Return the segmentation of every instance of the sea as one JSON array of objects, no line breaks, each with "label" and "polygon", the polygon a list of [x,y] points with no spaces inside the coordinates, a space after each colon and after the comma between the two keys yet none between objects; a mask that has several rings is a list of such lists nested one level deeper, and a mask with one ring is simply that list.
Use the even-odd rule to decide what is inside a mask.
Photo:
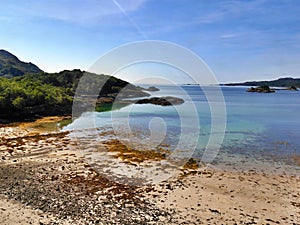
[{"label": "sea", "polygon": [[[288,168],[298,172],[300,168],[295,159],[299,160],[300,152],[300,91],[278,90],[274,93],[252,93],[246,92],[248,87],[238,86],[233,87],[225,86],[217,86],[181,85],[177,86],[163,85],[155,85],[161,90],[156,92],[149,92],[152,97],[172,96],[184,99],[184,104],[164,106],[149,104],[132,104],[121,108],[117,107],[111,111],[101,112],[85,112],[71,124],[65,127],[64,130],[79,130],[93,128],[99,132],[106,130],[113,130],[119,140],[125,140],[134,147],[147,146],[151,148],[166,147],[171,151],[176,152],[175,157],[181,157],[194,158],[205,161],[215,167],[238,169],[262,169],[266,167],[275,168]],[[105,139],[105,133],[96,138]]]}]

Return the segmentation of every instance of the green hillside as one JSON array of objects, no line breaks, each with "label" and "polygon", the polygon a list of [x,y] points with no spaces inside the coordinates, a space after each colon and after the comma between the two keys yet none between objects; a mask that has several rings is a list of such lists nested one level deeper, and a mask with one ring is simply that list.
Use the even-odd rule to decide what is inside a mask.
[{"label": "green hillside", "polygon": [[[72,112],[73,99],[80,80],[85,74],[84,86],[81,86],[81,91],[84,97],[77,101],[81,104],[75,104],[79,107],[79,112],[84,112],[86,104],[90,104],[91,99],[97,98],[97,110],[102,110],[103,105],[111,108],[111,105],[117,95],[123,97],[134,97],[149,96],[149,94],[144,92],[140,87],[137,87],[123,80],[107,75],[100,75],[88,73],[80,70],[67,70],[57,73],[45,73],[32,63],[25,63],[19,60],[17,57],[5,50],[0,50],[0,123],[5,123],[13,121],[17,121],[30,120],[38,117],[52,115],[70,115]],[[96,94],[90,90],[99,90],[98,96],[91,96]]]},{"label": "green hillside", "polygon": [[[9,78],[5,77],[0,77],[0,122],[31,119],[42,116],[55,115],[70,115],[72,112],[73,97],[79,81],[86,72],[79,70],[66,70],[59,73],[50,73],[28,74],[21,76]],[[140,88],[112,76],[89,74],[95,78],[86,88],[83,93],[88,94],[89,89],[101,87],[100,85],[104,84],[98,97],[109,97],[112,101],[125,86],[127,91],[123,94],[123,97],[144,96],[150,95],[140,90]]]}]

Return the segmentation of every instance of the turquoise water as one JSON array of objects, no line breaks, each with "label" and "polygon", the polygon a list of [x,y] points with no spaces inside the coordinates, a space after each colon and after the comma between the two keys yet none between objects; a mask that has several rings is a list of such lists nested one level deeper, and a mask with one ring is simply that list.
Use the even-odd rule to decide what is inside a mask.
[{"label": "turquoise water", "polygon": [[[222,92],[225,100],[226,113],[226,127],[225,134],[216,162],[226,162],[226,156],[230,155],[241,156],[248,158],[265,159],[292,164],[291,156],[300,155],[300,121],[299,117],[300,107],[300,92],[294,91],[286,91],[282,90],[267,94],[246,92],[246,87],[221,87]],[[133,105],[127,106],[121,109],[103,113],[92,112],[84,114],[65,129],[69,129],[73,126],[77,128],[87,128],[95,126],[101,130],[103,128],[112,128],[123,138],[141,143],[145,142],[155,146],[161,143],[170,144],[170,149],[178,147],[178,143],[183,136],[184,142],[179,148],[192,148],[196,139],[197,143],[195,149],[192,153],[194,157],[201,158],[206,147],[211,134],[211,108],[204,93],[199,86],[188,85],[179,87],[171,86],[158,86],[161,91],[150,93],[154,96],[176,96],[185,99],[185,103],[177,106]],[[207,90],[213,94],[216,87],[208,87]],[[197,117],[196,119],[192,109],[197,109]]]}]

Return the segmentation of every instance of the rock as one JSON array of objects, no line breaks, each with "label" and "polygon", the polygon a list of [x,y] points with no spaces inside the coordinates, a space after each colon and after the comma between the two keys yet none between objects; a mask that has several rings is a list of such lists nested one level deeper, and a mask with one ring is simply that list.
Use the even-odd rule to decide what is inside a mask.
[{"label": "rock", "polygon": [[180,98],[168,96],[164,97],[153,97],[151,98],[138,100],[135,104],[151,104],[164,106],[177,105],[184,103],[184,100]]},{"label": "rock", "polygon": [[112,97],[101,97],[97,99],[96,104],[111,103],[112,103],[114,102],[114,98]]},{"label": "rock", "polygon": [[160,89],[156,87],[152,86],[144,90],[148,91],[153,92],[161,90]]},{"label": "rock", "polygon": [[147,88],[142,87],[138,86],[139,89],[143,91],[147,91],[151,92],[160,91],[160,89],[156,87],[152,86],[151,86]]}]

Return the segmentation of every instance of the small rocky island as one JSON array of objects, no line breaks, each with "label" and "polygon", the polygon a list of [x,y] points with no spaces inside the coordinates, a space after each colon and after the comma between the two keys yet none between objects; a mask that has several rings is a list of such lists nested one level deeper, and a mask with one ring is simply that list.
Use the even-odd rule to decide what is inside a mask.
[{"label": "small rocky island", "polygon": [[286,90],[297,91],[298,91],[298,88],[296,86],[292,86],[287,88],[286,89]]},{"label": "small rocky island", "polygon": [[165,106],[176,105],[183,104],[184,102],[184,100],[180,98],[168,96],[164,97],[155,97],[143,99],[141,99],[135,102],[135,104],[151,104]]},{"label": "small rocky island", "polygon": [[151,86],[147,88],[142,87],[138,86],[137,86],[140,90],[145,91],[153,92],[160,91],[160,89],[154,86]]},{"label": "small rocky island", "polygon": [[252,87],[248,89],[247,88],[247,92],[251,92],[266,93],[274,93],[275,91],[275,90],[270,88],[269,86],[265,85],[266,86]]},{"label": "small rocky island", "polygon": [[151,104],[155,105],[166,106],[179,105],[184,103],[184,100],[180,98],[170,96],[167,96],[163,97],[157,97],[145,98],[136,100],[120,98],[108,97],[102,97],[97,100],[96,107],[96,111],[100,112],[105,111],[107,111],[121,108],[127,106],[131,104]]},{"label": "small rocky island", "polygon": [[156,87],[152,86],[144,90],[152,92],[160,91],[160,89]]},{"label": "small rocky island", "polygon": [[266,93],[274,93],[276,91],[286,90],[291,91],[298,91],[298,88],[294,86],[289,87],[282,89],[283,88],[279,89],[275,89],[268,87],[270,86],[265,85],[264,86],[254,87],[249,88],[245,91],[249,92],[253,92]]},{"label": "small rocky island", "polygon": [[[239,83],[232,83],[222,84],[220,85],[231,86],[249,86],[251,87],[247,89],[247,92],[269,93],[273,93],[276,91],[288,90],[289,91],[298,91],[298,88],[300,88],[300,78],[284,77],[286,78],[280,78],[276,80],[266,81],[250,81]],[[270,87],[274,87],[275,88],[270,88]]]}]

